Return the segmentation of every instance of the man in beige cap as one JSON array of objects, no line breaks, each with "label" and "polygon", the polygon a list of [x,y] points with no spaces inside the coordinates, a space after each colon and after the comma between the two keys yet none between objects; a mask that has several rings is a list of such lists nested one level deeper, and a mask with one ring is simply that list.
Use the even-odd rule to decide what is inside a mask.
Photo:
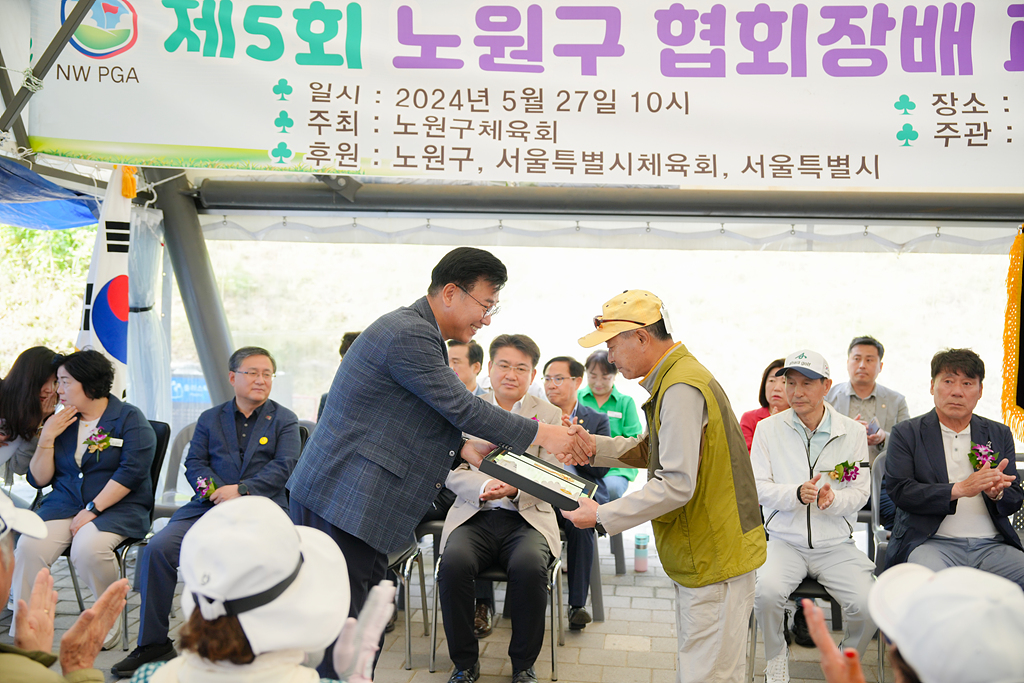
[{"label": "man in beige cap", "polygon": [[742,680],[749,618],[753,603],[756,570],[766,558],[766,542],[758,508],[756,486],[743,433],[721,386],[681,343],[674,342],[662,300],[644,290],[628,290],[608,301],[594,321],[595,331],[579,340],[584,348],[607,343],[608,358],[627,379],[639,378],[651,397],[643,406],[649,429],[640,437],[594,437],[596,452],[590,463],[602,467],[647,467],[648,483],[639,491],[599,506],[595,501],[581,498],[578,510],[562,514],[580,528],[594,527],[613,534],[651,520],[659,555],[676,589],[679,682],[711,683]]}]

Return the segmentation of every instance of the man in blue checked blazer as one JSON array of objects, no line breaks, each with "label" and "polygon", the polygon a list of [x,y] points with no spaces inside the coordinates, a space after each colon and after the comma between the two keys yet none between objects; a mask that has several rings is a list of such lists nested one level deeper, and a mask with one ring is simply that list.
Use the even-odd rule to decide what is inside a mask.
[{"label": "man in blue checked blazer", "polygon": [[[197,520],[216,505],[246,495],[265,496],[287,510],[285,486],[299,456],[300,440],[297,416],[292,411],[269,399],[277,364],[267,350],[257,347],[243,347],[233,353],[229,361],[229,381],[234,388],[235,398],[201,413],[185,462],[186,476],[196,495],[174,514],[168,524],[150,540],[143,553],[137,571],[141,605],[138,648],[111,668],[115,675],[128,678],[141,664],[173,658],[176,654],[168,632],[182,538]],[[205,496],[200,479],[217,487]]]},{"label": "man in blue checked blazer", "polygon": [[[482,441],[463,442],[463,431],[520,453],[535,443],[556,454],[574,452],[582,456],[590,451],[590,443],[577,436],[577,428],[545,424],[512,414],[473,396],[448,366],[446,339],[469,341],[497,312],[498,294],[508,277],[503,263],[487,251],[462,246],[446,254],[433,269],[427,296],[378,318],[355,341],[335,375],[322,416],[288,484],[293,522],[324,530],[336,540],[346,557],[351,587],[351,615],[358,615],[370,588],[385,577],[388,553],[410,543],[415,527],[442,488],[457,454],[477,467],[490,448]],[[318,670],[322,677],[335,678],[330,648]]]}]

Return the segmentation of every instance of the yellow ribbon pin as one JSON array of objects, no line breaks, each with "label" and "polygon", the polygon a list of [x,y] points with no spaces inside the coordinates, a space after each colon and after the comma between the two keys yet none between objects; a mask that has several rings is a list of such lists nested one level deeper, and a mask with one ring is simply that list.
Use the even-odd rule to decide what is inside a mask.
[{"label": "yellow ribbon pin", "polygon": [[267,437],[261,437],[259,441],[260,445],[264,445],[268,443],[268,441]]}]

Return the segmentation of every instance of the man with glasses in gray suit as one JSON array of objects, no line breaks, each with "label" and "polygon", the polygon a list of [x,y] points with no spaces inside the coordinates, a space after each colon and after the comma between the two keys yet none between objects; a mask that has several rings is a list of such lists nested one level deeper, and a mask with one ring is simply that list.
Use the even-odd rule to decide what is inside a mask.
[{"label": "man with glasses in gray suit", "polygon": [[[381,316],[358,337],[338,369],[322,416],[288,484],[293,521],[323,530],[334,538],[345,554],[349,570],[352,617],[360,612],[370,588],[385,577],[388,553],[404,546],[443,485],[457,455],[477,467],[491,447],[488,442],[463,440],[464,432],[521,453],[534,443],[553,453],[589,457],[591,446],[581,427],[546,424],[513,414],[473,396],[448,366],[447,339],[468,341],[498,313],[498,294],[508,278],[504,264],[488,251],[462,246],[447,253],[433,269],[427,295],[412,304]],[[322,677],[335,678],[330,648],[318,670]]]}]

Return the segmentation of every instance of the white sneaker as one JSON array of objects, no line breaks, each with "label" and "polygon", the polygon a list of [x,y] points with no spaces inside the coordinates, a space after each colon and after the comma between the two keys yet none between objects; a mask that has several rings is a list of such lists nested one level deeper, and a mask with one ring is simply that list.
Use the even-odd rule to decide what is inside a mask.
[{"label": "white sneaker", "polygon": [[118,617],[108,634],[103,646],[103,650],[111,650],[121,645],[121,617],[119,614]]},{"label": "white sneaker", "polygon": [[765,683],[789,683],[790,679],[788,667],[788,647],[784,644],[782,650],[779,655],[767,662],[765,673]]}]

